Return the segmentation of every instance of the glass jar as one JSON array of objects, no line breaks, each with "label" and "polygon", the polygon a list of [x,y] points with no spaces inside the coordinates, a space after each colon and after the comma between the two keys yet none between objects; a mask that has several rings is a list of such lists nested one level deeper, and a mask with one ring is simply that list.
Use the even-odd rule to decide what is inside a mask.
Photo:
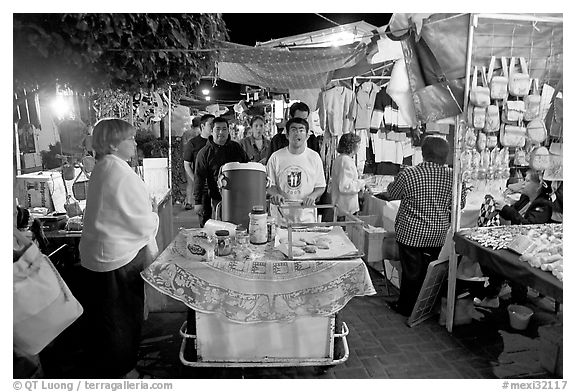
[{"label": "glass jar", "polygon": [[250,243],[258,245],[267,243],[267,215],[263,207],[264,206],[254,206],[250,214],[249,215],[250,219],[249,224],[249,231]]},{"label": "glass jar", "polygon": [[235,233],[236,245],[241,246],[239,247],[247,246],[249,242],[249,238],[248,231],[246,227],[242,225],[238,225]]},{"label": "glass jar", "polygon": [[232,252],[230,238],[228,230],[217,230],[215,233],[217,241],[216,252],[216,256],[225,256],[230,254]]}]

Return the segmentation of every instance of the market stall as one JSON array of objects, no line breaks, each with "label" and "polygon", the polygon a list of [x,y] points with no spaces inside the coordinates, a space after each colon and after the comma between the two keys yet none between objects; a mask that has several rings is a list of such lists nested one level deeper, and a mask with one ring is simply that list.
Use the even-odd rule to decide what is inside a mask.
[{"label": "market stall", "polygon": [[[355,296],[374,295],[375,291],[364,263],[358,258],[334,260],[290,259],[276,249],[273,241],[263,245],[235,245],[232,254],[202,261],[194,257],[189,249],[191,238],[201,230],[181,230],[174,240],[142,275],[146,282],[157,290],[187,305],[189,309],[188,321],[184,323],[181,332],[183,339],[180,354],[181,363],[188,366],[291,366],[332,365],[344,362],[349,355],[346,340],[347,326],[335,326],[335,315]],[[336,344],[342,347],[338,358],[334,350]]]},{"label": "market stall", "polygon": [[[553,143],[562,143],[562,135],[549,133],[544,122],[550,108],[554,90],[562,83],[562,16],[556,15],[509,14],[470,14],[430,21],[427,31],[422,31],[438,63],[452,59],[451,63],[444,63],[444,70],[450,70],[452,79],[464,78],[464,88],[462,112],[455,121],[456,129],[454,136],[454,175],[452,229],[456,236],[462,225],[459,201],[461,197],[463,181],[469,180],[490,182],[495,179],[509,177],[511,171],[529,167],[542,171],[550,166],[549,150]],[[450,255],[449,273],[447,330],[452,331],[456,288],[457,253],[455,248]],[[439,40],[453,40],[455,45],[443,50],[438,44]],[[500,67],[496,67],[496,59],[500,59]],[[467,31],[466,40],[462,33]]]},{"label": "market stall", "polygon": [[[521,255],[507,248],[500,249],[496,242],[501,242],[505,232],[513,238],[514,230],[527,232],[530,228],[526,226],[519,227],[510,226],[499,228],[490,232],[485,228],[462,230],[454,235],[455,250],[458,254],[467,256],[473,260],[477,260],[481,266],[508,278],[516,283],[530,287],[560,303],[563,303],[563,283],[548,270],[534,267],[521,257]],[[553,229],[557,236],[562,236],[562,225],[552,225],[557,227]],[[510,243],[511,239],[506,239],[504,243]],[[544,229],[536,226],[536,230]],[[494,240],[495,235],[499,238]],[[479,241],[485,244],[483,246]]]}]

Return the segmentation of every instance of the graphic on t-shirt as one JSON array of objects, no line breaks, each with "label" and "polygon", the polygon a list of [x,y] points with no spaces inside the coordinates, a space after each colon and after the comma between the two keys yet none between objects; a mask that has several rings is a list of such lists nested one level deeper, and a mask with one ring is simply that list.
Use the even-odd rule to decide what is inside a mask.
[{"label": "graphic on t-shirt", "polygon": [[288,175],[287,176],[287,183],[290,188],[297,188],[300,186],[301,182],[301,172],[294,171],[290,171]]},{"label": "graphic on t-shirt", "polygon": [[279,177],[280,179],[280,188],[290,196],[293,197],[298,198],[306,185],[308,180],[307,179],[306,172],[304,172],[300,166],[292,165],[285,168],[281,173]]}]

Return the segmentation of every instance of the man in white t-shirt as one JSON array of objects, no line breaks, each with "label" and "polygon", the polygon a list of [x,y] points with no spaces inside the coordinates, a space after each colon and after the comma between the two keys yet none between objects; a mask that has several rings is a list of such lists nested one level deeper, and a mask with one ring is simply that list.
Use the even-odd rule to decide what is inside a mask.
[{"label": "man in white t-shirt", "polygon": [[299,118],[293,118],[287,121],[286,127],[289,145],[273,153],[267,162],[267,172],[270,179],[270,186],[268,190],[271,203],[271,213],[279,223],[284,223],[288,220],[295,222],[316,222],[316,209],[309,208],[299,209],[278,209],[279,205],[297,202],[304,206],[313,206],[318,198],[323,194],[326,184],[324,176],[322,160],[317,152],[307,147],[307,143],[309,126],[306,120]]}]

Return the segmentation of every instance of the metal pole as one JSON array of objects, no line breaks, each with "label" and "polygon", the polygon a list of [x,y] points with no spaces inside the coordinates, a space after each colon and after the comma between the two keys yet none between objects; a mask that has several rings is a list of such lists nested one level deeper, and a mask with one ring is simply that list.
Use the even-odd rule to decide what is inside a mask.
[{"label": "metal pole", "polygon": [[492,19],[508,20],[517,21],[536,22],[549,23],[563,23],[563,17],[558,17],[542,16],[532,15],[510,14],[500,14],[480,13],[475,15],[475,23],[479,18]]},{"label": "metal pole", "polygon": [[[463,130],[466,126],[470,79],[475,22],[477,21],[474,14],[470,14],[468,35],[465,84],[464,97],[463,113],[456,118],[456,125],[454,135],[453,185],[452,194],[453,195],[452,206],[452,229],[453,235],[460,230],[460,202],[462,190],[460,164],[461,146],[461,137]],[[454,317],[455,303],[457,260],[454,244],[452,244],[449,261],[447,310],[446,325],[449,332],[452,332]]]},{"label": "metal pole", "polygon": [[172,134],[172,106],[171,85],[168,88],[168,186],[171,190],[171,171],[172,151],[172,142],[171,138]]}]

